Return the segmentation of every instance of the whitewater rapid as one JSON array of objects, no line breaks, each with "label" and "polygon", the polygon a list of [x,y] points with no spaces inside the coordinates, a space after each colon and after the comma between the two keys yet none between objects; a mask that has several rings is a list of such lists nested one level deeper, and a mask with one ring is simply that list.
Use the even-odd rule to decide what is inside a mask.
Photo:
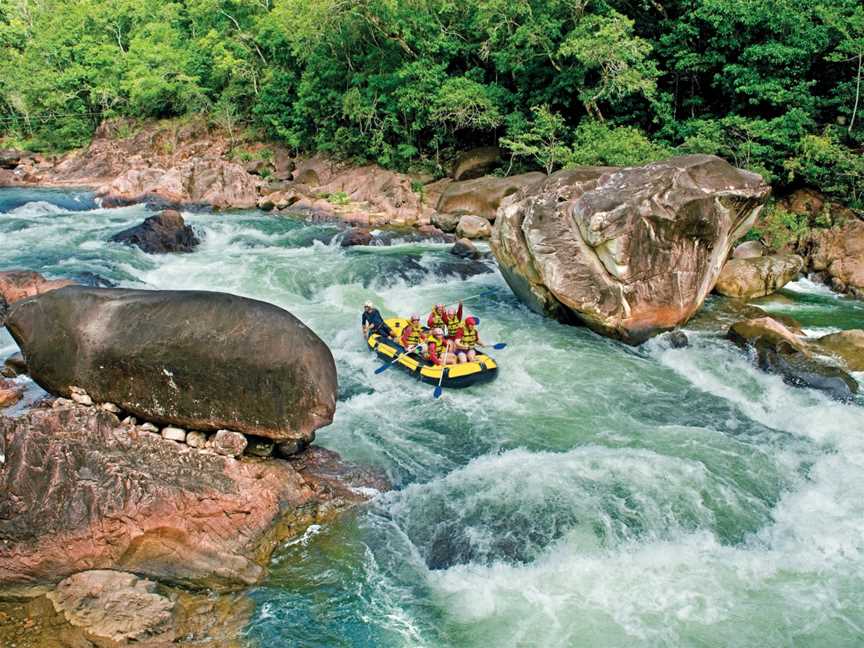
[{"label": "whitewater rapid", "polygon": [[[223,290],[283,305],[307,323],[332,348],[339,372],[340,395],[334,424],[319,433],[318,442],[354,461],[380,466],[397,488],[336,523],[314,528],[275,554],[268,583],[252,592],[257,608],[243,640],[250,646],[755,646],[858,646],[864,636],[864,408],[861,401],[844,405],[761,372],[720,336],[701,327],[688,328],[690,347],[671,350],[659,339],[635,349],[540,318],[518,303],[488,260],[475,264],[453,258],[442,244],[398,243],[389,247],[341,249],[338,228],[260,213],[184,214],[204,241],[194,254],[155,257],[106,240],[147,215],[142,206],[100,210],[86,193],[0,191],[0,268],[22,267],[95,284],[150,288]],[[370,298],[386,313],[404,314],[481,293],[488,295],[465,306],[480,318],[483,337],[509,346],[495,355],[502,369],[496,383],[432,398],[431,389],[393,370],[379,375],[359,333],[360,304]],[[864,326],[863,307],[804,280],[760,304],[768,310],[792,315],[815,332]],[[15,347],[4,330],[0,342],[4,354]]]}]

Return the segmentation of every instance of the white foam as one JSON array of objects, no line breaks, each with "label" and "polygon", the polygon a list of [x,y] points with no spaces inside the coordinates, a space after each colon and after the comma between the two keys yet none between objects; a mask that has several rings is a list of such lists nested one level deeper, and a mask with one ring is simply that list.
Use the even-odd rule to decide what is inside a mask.
[{"label": "white foam", "polygon": [[39,217],[47,215],[70,213],[68,210],[53,204],[45,201],[34,201],[23,204],[9,211],[8,215],[19,217]]}]

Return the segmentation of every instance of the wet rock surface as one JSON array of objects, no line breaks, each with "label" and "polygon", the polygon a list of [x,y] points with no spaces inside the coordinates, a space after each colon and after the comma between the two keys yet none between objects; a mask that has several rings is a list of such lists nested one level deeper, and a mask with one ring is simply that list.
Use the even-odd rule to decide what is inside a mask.
[{"label": "wet rock surface", "polygon": [[465,215],[460,218],[456,228],[456,233],[460,238],[469,239],[487,239],[491,234],[491,227],[488,221],[482,217],[470,215]]},{"label": "wet rock surface", "polygon": [[8,306],[22,299],[74,284],[74,282],[65,279],[53,280],[47,279],[38,272],[26,270],[9,270],[0,272],[0,294]]},{"label": "wet rock surface", "polygon": [[490,242],[501,271],[515,293],[534,310],[567,321],[578,321],[603,334],[634,344],[686,322],[698,309],[716,281],[733,243],[751,228],[770,190],[759,175],[737,169],[718,157],[693,154],[633,168],[587,167],[561,171],[507,199],[499,210]]},{"label": "wet rock surface", "polygon": [[458,257],[472,259],[478,259],[481,255],[474,244],[469,239],[461,238],[456,241],[450,251],[454,255]]},{"label": "wet rock surface", "polygon": [[864,221],[855,219],[838,228],[812,230],[807,238],[799,244],[798,251],[807,259],[807,269],[838,292],[848,293],[859,298],[864,298]]},{"label": "wet rock surface", "polygon": [[841,360],[850,371],[864,372],[864,330],[854,329],[830,334],[818,338],[814,343],[818,349]]},{"label": "wet rock surface", "polygon": [[21,593],[58,582],[75,573],[92,569],[118,569],[163,582],[223,590],[243,587],[260,581],[269,555],[281,540],[299,533],[310,523],[324,520],[340,509],[363,500],[356,487],[387,488],[380,476],[345,464],[332,452],[316,447],[306,448],[290,462],[272,459],[239,460],[196,450],[120,423],[116,416],[96,408],[67,404],[49,409],[35,409],[16,419],[0,417],[0,437],[5,445],[6,462],[0,468],[0,582]]},{"label": "wet rock surface", "polygon": [[726,262],[716,282],[715,289],[720,295],[746,300],[770,295],[800,276],[804,266],[804,261],[800,256],[792,254],[780,254],[776,255],[742,258],[734,258]]},{"label": "wet rock surface", "polygon": [[31,377],[43,388],[56,395],[72,397],[72,387],[80,388],[95,401],[116,403],[123,410],[148,421],[202,431],[228,429],[279,440],[295,438],[311,440],[314,430],[332,421],[337,390],[335,363],[327,346],[295,316],[271,304],[220,293],[189,291],[149,291],[69,287],[15,304],[8,314],[7,327],[26,357]]},{"label": "wet rock surface", "polygon": [[443,192],[437,204],[437,210],[444,213],[460,215],[468,214],[482,217],[489,221],[494,221],[499,207],[506,197],[512,195],[545,179],[545,175],[541,173],[529,173],[505,177],[485,177],[459,182],[450,183]]},{"label": "wet rock surface", "polygon": [[769,317],[742,321],[731,326],[726,336],[739,347],[754,351],[756,363],[763,371],[780,375],[787,384],[819,390],[838,400],[850,400],[859,390],[857,381],[841,368],[830,365],[815,358],[809,348],[807,342],[801,339],[781,323]]},{"label": "wet rock surface", "polygon": [[83,636],[93,641],[118,645],[133,643],[143,645],[173,642],[177,638],[173,614],[175,604],[167,597],[158,593],[156,583],[128,573],[108,570],[92,570],[75,574],[61,581],[54,590],[46,594],[56,611],[61,614],[72,627],[81,629]]},{"label": "wet rock surface", "polygon": [[145,252],[153,254],[159,254],[181,252],[192,252],[200,243],[192,228],[186,224],[181,214],[174,210],[165,210],[159,214],[149,217],[141,224],[123,231],[111,237],[111,241],[137,246]]},{"label": "wet rock surface", "polygon": [[247,173],[241,165],[220,159],[194,157],[168,167],[152,166],[128,169],[97,189],[97,195],[103,198],[104,205],[120,205],[144,202],[171,205],[207,205],[218,208],[253,208],[257,202],[260,179]]}]

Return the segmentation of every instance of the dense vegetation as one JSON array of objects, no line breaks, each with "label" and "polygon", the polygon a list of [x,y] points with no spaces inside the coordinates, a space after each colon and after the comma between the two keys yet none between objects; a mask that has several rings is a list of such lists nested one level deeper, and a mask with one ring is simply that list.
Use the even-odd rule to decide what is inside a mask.
[{"label": "dense vegetation", "polygon": [[553,169],[571,163],[636,164],[670,152],[714,152],[762,173],[778,185],[812,184],[859,207],[864,199],[864,88],[864,4],[856,0],[345,0],[0,0],[0,134],[34,148],[53,149],[83,145],[105,116],[167,117],[202,112],[227,129],[257,128],[301,151],[318,150],[345,157],[371,159],[395,168],[441,165],[455,149],[498,142],[512,152],[515,165]]}]

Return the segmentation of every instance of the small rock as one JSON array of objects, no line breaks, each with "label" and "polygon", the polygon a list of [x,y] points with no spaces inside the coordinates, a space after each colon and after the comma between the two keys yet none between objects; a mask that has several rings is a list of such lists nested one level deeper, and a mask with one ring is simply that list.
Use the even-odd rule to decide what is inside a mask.
[{"label": "small rock", "polygon": [[348,230],[343,237],[341,243],[341,247],[364,246],[368,245],[373,241],[373,237],[369,230],[364,228],[355,227]]},{"label": "small rock", "polygon": [[431,224],[435,226],[445,233],[451,233],[456,231],[460,219],[460,215],[456,214],[440,212],[436,212],[431,217]]},{"label": "small rock", "polygon": [[72,388],[71,399],[76,403],[86,406],[92,406],[93,402],[92,398],[85,392],[77,388]]},{"label": "small rock", "polygon": [[738,259],[747,258],[756,258],[764,256],[766,252],[766,248],[761,242],[753,240],[754,241],[747,241],[736,246],[732,254],[732,258]]},{"label": "small rock", "polygon": [[667,333],[663,336],[664,340],[668,343],[669,347],[675,349],[685,348],[690,344],[687,335],[682,331],[678,330],[674,330]]},{"label": "small rock", "polygon": [[189,431],[186,436],[186,442],[190,447],[199,448],[204,448],[207,442],[207,436],[204,432],[198,431]]},{"label": "small rock", "polygon": [[213,439],[213,448],[217,453],[228,456],[236,457],[242,454],[247,446],[247,441],[244,435],[238,432],[224,430],[218,430]]},{"label": "small rock", "polygon": [[450,250],[450,253],[456,256],[464,258],[476,259],[480,257],[480,254],[475,245],[468,238],[459,238]]},{"label": "small rock", "polygon": [[133,416],[127,416],[126,418],[122,420],[122,424],[134,426],[137,425],[137,419]]},{"label": "small rock", "polygon": [[168,209],[155,216],[149,217],[141,224],[123,231],[113,236],[110,240],[129,245],[136,245],[145,252],[155,254],[174,252],[192,252],[200,242],[191,227],[186,224],[181,214],[174,210]]},{"label": "small rock", "polygon": [[109,402],[105,402],[100,405],[100,408],[106,411],[110,412],[114,414],[118,414],[122,411],[116,404]]},{"label": "small rock", "polygon": [[19,351],[9,356],[4,362],[4,370],[9,370],[14,372],[12,377],[26,374],[28,370],[26,362],[21,352]]},{"label": "small rock", "polygon": [[51,407],[57,409],[61,408],[65,408],[70,406],[74,403],[69,399],[61,397],[55,399]]},{"label": "small rock", "polygon": [[276,444],[276,454],[281,457],[285,458],[290,457],[304,450],[309,445],[305,441],[297,439],[293,439]]},{"label": "small rock", "polygon": [[169,426],[161,429],[161,435],[163,439],[185,443],[187,434],[185,430],[175,427]]},{"label": "small rock", "polygon": [[457,235],[461,238],[473,239],[482,238],[490,238],[492,231],[491,225],[488,220],[482,217],[473,215],[465,215],[460,218],[456,228]]},{"label": "small rock", "polygon": [[9,380],[0,380],[0,408],[8,407],[14,404],[20,400],[24,393],[24,388]]},{"label": "small rock", "polygon": [[248,444],[245,452],[249,455],[261,457],[268,457],[272,455],[274,450],[274,442],[268,439],[259,437],[250,437],[247,437]]},{"label": "small rock", "polygon": [[140,430],[155,433],[159,433],[159,428],[151,422],[145,422],[140,426]]}]

